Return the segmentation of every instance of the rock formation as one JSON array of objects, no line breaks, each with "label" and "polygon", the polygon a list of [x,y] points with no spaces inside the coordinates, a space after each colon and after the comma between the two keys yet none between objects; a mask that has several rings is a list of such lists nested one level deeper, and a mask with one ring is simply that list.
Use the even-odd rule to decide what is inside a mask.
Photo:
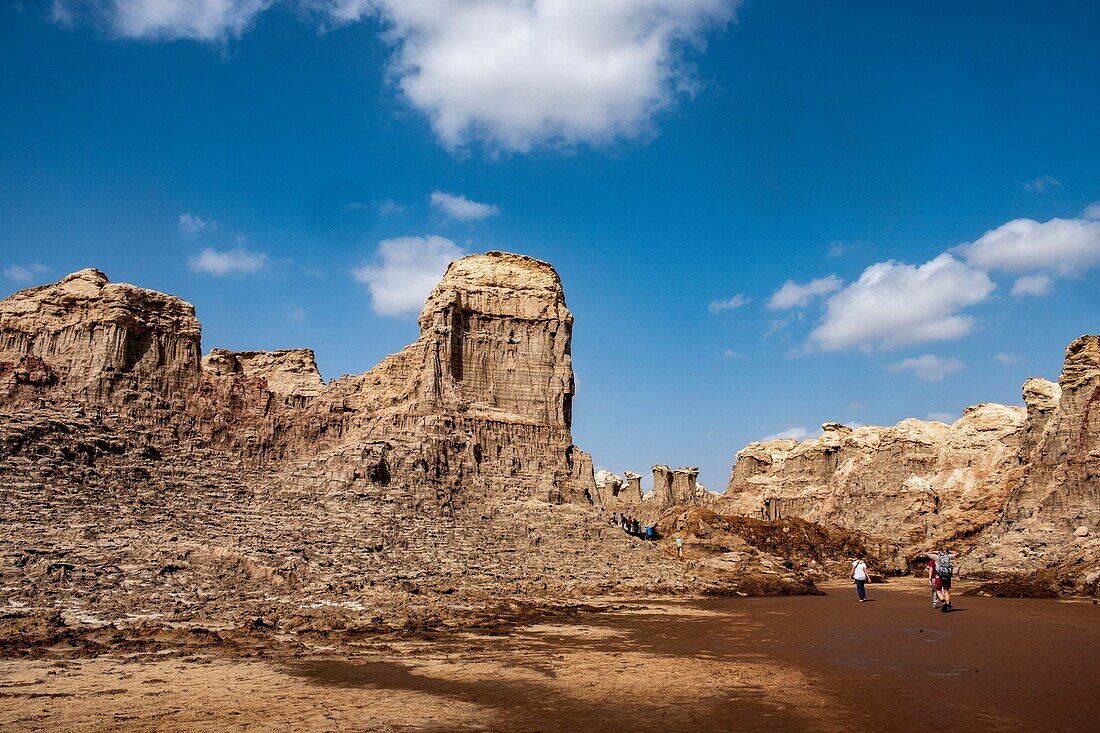
[{"label": "rock formation", "polygon": [[[855,429],[836,423],[824,423],[821,437],[805,441],[781,440],[753,443],[738,453],[726,494],[718,502],[720,511],[771,520],[792,516],[858,530],[899,542],[917,552],[934,542],[949,541],[970,548],[975,565],[986,571],[1036,569],[1077,557],[1083,576],[1098,563],[1097,543],[1088,536],[1100,526],[1100,360],[1100,336],[1084,336],[1069,346],[1062,375],[1057,385],[1042,379],[1028,379],[1023,388],[1025,407],[984,404],[968,408],[954,425],[910,419],[891,427],[863,426]],[[1085,527],[1086,535],[1072,536],[1077,527]]]},{"label": "rock formation", "polygon": [[325,384],[317,368],[313,351],[309,349],[297,349],[273,351],[252,351],[236,352],[215,348],[202,359],[202,369],[210,374],[222,377],[236,375],[265,379],[265,389],[282,397],[299,398],[316,397],[324,391]]},{"label": "rock formation", "polygon": [[628,470],[624,472],[626,484],[620,495],[623,501],[629,503],[640,503],[643,497],[641,487],[641,475]]},{"label": "rock formation", "polygon": [[550,265],[527,257],[492,251],[454,262],[423,306],[418,340],[367,372],[323,384],[310,351],[234,352],[216,349],[200,359],[200,328],[192,306],[177,298],[108,280],[101,272],[86,269],[51,285],[19,292],[0,302],[0,585],[21,608],[64,608],[82,618],[251,618],[249,614],[315,619],[319,609],[340,607],[363,623],[417,624],[418,615],[447,613],[511,593],[566,594],[613,588],[684,589],[688,582],[682,567],[659,549],[609,526],[592,504],[599,499],[590,456],[571,443],[573,380],[570,351],[572,323],[558,275]]},{"label": "rock formation", "polygon": [[178,298],[126,284],[111,283],[99,270],[87,269],[69,275],[58,283],[21,291],[0,303],[0,396],[5,400],[29,400],[46,393],[103,404],[122,405],[136,402],[151,405],[184,399],[196,390],[200,377],[200,328],[193,306]]}]

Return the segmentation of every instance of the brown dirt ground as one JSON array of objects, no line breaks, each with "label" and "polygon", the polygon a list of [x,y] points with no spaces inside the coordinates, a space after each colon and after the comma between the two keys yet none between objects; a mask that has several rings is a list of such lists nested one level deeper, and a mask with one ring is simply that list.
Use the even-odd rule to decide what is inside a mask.
[{"label": "brown dirt ground", "polygon": [[614,598],[615,610],[513,629],[508,635],[452,634],[429,640],[349,640],[242,652],[241,647],[192,654],[112,652],[92,658],[54,657],[0,660],[0,731],[22,731],[721,731],[1100,730],[1100,607],[1088,602],[958,597],[956,614],[934,613],[921,581],[903,579],[869,588],[871,603],[858,604],[850,585],[832,584],[826,596],[623,602]]}]

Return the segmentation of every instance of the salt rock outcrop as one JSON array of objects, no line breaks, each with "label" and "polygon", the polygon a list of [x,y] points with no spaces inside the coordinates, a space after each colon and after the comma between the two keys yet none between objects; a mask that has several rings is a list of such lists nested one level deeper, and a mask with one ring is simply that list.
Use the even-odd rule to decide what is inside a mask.
[{"label": "salt rock outcrop", "polygon": [[0,302],[0,397],[11,400],[30,399],[45,393],[106,404],[145,403],[183,400],[196,390],[200,377],[200,326],[192,305],[176,297],[122,283],[111,283],[99,270],[87,269],[71,274],[57,283],[20,291]]},{"label": "salt rock outcrop", "polygon": [[997,522],[982,535],[974,555],[984,566],[1012,573],[1035,568],[1038,586],[1066,588],[1095,595],[1100,594],[1100,488],[1100,336],[1090,335],[1076,339],[1067,349],[1064,365],[1058,384],[1032,379],[1023,386],[1029,416],[1022,473],[1012,488]]},{"label": "salt rock outcrop", "polygon": [[854,429],[838,423],[824,423],[821,437],[805,441],[781,440],[754,443],[739,452],[726,493],[718,502],[722,512],[772,519],[799,517],[818,523],[836,525],[898,540],[908,544],[974,532],[994,522],[1020,472],[1019,453],[1026,424],[1026,410],[992,403],[968,408],[954,424],[907,419],[891,427],[864,426]]},{"label": "salt rock outcrop", "polygon": [[249,463],[289,462],[285,480],[303,489],[384,482],[387,492],[407,492],[421,508],[451,511],[458,503],[490,496],[590,503],[597,498],[590,456],[573,445],[570,433],[574,384],[570,353],[572,321],[558,275],[551,265],[520,255],[492,252],[456,260],[429,296],[420,316],[421,338],[368,372],[326,385],[319,375],[311,350],[233,352],[216,348],[200,360],[200,329],[193,306],[177,298],[110,281],[98,270],[83,270],[55,284],[18,292],[0,303],[0,388],[11,403],[28,403],[40,397],[77,400],[97,406],[124,405],[134,417],[170,423],[186,444],[217,446]]},{"label": "salt rock outcrop", "polygon": [[73,618],[99,618],[119,623],[152,617],[182,623],[205,619],[293,618],[285,628],[316,628],[339,609],[355,629],[387,624],[414,626],[515,593],[568,595],[616,586],[672,590],[689,584],[681,568],[658,549],[609,526],[591,506],[596,489],[590,456],[572,444],[571,317],[554,268],[528,257],[495,252],[456,261],[425,303],[419,339],[368,372],[323,385],[308,350],[238,353],[214,349],[203,361],[193,307],[176,298],[109,281],[101,272],[86,269],[52,285],[16,293],[0,303],[0,585],[20,609],[62,609]]},{"label": "salt rock outcrop", "polygon": [[604,469],[602,469],[594,473],[594,478],[599,502],[602,504],[610,504],[619,497],[621,490],[627,485],[624,479]]},{"label": "salt rock outcrop", "polygon": [[574,380],[571,361],[572,316],[567,308],[560,280],[552,265],[527,257],[496,251],[455,261],[427,299],[419,319],[421,334],[417,341],[362,375],[338,379],[304,407],[280,452],[305,460],[295,472],[303,489],[315,484],[318,473],[330,484],[369,480],[369,475],[386,476],[388,491],[408,490],[420,506],[450,509],[461,503],[491,496],[591,503],[596,492],[590,456],[572,445],[571,431]]},{"label": "salt rock outcrop", "polygon": [[202,369],[212,375],[223,377],[237,374],[264,379],[266,388],[272,393],[286,397],[316,397],[324,391],[325,385],[317,367],[312,349],[295,349],[271,351],[247,351],[237,352],[216,348],[202,358]]},{"label": "salt rock outcrop", "polygon": [[641,475],[628,470],[624,472],[624,477],[626,484],[625,488],[621,490],[620,498],[627,503],[640,503],[643,498],[641,487]]},{"label": "salt rock outcrop", "polygon": [[970,573],[1037,573],[1043,587],[1075,588],[1079,592],[1100,593],[1100,489],[1100,336],[1088,335],[1069,345],[1059,383],[1032,377],[1023,386],[1024,407],[985,404],[968,408],[954,425],[907,419],[892,427],[863,426],[854,430],[836,423],[824,424],[822,437],[801,442],[786,440],[753,443],[738,453],[725,497],[718,501],[722,511],[770,519],[797,517],[867,532],[915,549],[927,549],[929,542],[948,541],[969,551]]}]

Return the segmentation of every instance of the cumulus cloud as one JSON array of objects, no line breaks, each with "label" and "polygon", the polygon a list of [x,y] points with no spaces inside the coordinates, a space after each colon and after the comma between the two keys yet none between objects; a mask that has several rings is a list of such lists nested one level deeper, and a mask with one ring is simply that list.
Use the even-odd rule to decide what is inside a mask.
[{"label": "cumulus cloud", "polygon": [[1084,209],[1081,218],[1088,220],[1100,220],[1100,201],[1091,204]]},{"label": "cumulus cloud", "polygon": [[430,200],[432,207],[452,219],[463,221],[476,221],[501,214],[500,209],[495,205],[473,201],[463,196],[444,192],[438,190],[431,193]]},{"label": "cumulus cloud", "polygon": [[788,279],[772,296],[767,305],[770,310],[786,310],[796,307],[807,307],[815,298],[828,295],[840,290],[843,285],[843,280],[835,275],[830,275],[824,278],[816,279],[804,284],[800,284]]},{"label": "cumulus cloud", "polygon": [[13,264],[4,270],[4,274],[7,279],[17,283],[25,283],[30,282],[49,272],[49,268],[40,263],[31,263],[26,265]]},{"label": "cumulus cloud", "polygon": [[327,11],[336,22],[351,22],[372,13],[389,26],[384,37],[394,46],[390,72],[407,101],[426,115],[437,137],[448,147],[458,148],[472,142],[483,142],[497,150],[524,152],[541,145],[595,144],[643,135],[651,129],[654,114],[671,106],[692,85],[690,70],[680,59],[684,44],[701,44],[703,33],[730,22],[739,0],[471,0],[328,0]]},{"label": "cumulus cloud", "polygon": [[240,247],[222,252],[211,248],[205,248],[197,255],[190,258],[189,266],[192,271],[208,274],[218,277],[222,277],[235,274],[254,274],[264,270],[268,265],[271,259],[264,253],[252,251]]},{"label": "cumulus cloud", "polygon": [[995,360],[1003,364],[1013,364],[1022,361],[1022,357],[1013,353],[998,352],[994,357]]},{"label": "cumulus cloud", "polygon": [[1050,292],[1052,285],[1052,278],[1046,275],[1029,275],[1018,278],[1014,283],[1010,293],[1014,296],[1021,296],[1025,295],[1040,296],[1046,295]]},{"label": "cumulus cloud", "polygon": [[959,313],[963,308],[985,301],[996,287],[986,273],[962,263],[947,253],[919,266],[891,261],[877,263],[864,270],[859,279],[829,298],[824,318],[811,333],[808,347],[826,350],[836,350],[854,347],[887,349],[929,341],[959,338],[969,333],[974,324],[974,318]]},{"label": "cumulus cloud", "polygon": [[1017,272],[1048,270],[1065,275],[1100,263],[1100,222],[1087,219],[1053,219],[1043,222],[1022,218],[1010,221],[986,233],[976,241],[960,245],[956,250],[964,256],[971,265],[989,270],[1003,270]]},{"label": "cumulus cloud", "polygon": [[208,221],[202,219],[190,213],[181,213],[178,218],[178,228],[185,234],[191,236],[196,234],[204,230],[213,230],[217,228],[217,222],[212,220]]},{"label": "cumulus cloud", "polygon": [[896,363],[889,364],[886,368],[892,372],[912,371],[919,380],[931,382],[940,382],[949,374],[962,370],[966,366],[956,358],[945,358],[930,354],[926,354],[916,357],[908,358]]},{"label": "cumulus cloud", "polygon": [[[436,136],[450,149],[481,141],[494,150],[524,152],[543,145],[598,144],[650,134],[655,115],[695,91],[692,67],[682,59],[685,47],[702,47],[706,33],[731,23],[739,0],[306,0],[295,3],[323,18],[322,24],[345,24],[371,17],[386,26],[381,36],[392,48],[388,74],[407,101],[427,117]],[[66,26],[86,19],[118,37],[149,40],[192,40],[220,43],[243,36],[274,0],[52,0],[52,20]]]},{"label": "cumulus cloud", "polygon": [[384,240],[378,244],[375,263],[354,269],[351,274],[359,282],[366,284],[371,294],[372,306],[375,311],[385,315],[398,317],[417,314],[431,290],[440,280],[450,263],[467,254],[451,240],[438,236],[415,237],[410,236]]},{"label": "cumulus cloud", "polygon": [[1048,175],[1043,175],[1036,179],[1024,183],[1025,190],[1035,193],[1043,194],[1050,190],[1058,187],[1062,184],[1059,180]]},{"label": "cumulus cloud", "polygon": [[792,439],[798,441],[804,441],[809,437],[809,433],[805,427],[797,426],[766,436],[760,440],[767,441],[782,439]]},{"label": "cumulus cloud", "polygon": [[717,314],[723,311],[735,309],[742,307],[750,302],[750,299],[744,295],[739,293],[725,300],[717,300],[711,301],[708,305],[708,311],[712,314]]},{"label": "cumulus cloud", "polygon": [[253,24],[257,16],[271,5],[271,0],[53,0],[52,15],[55,22],[66,25],[71,24],[78,18],[87,17],[93,22],[103,26],[114,35],[125,38],[149,40],[191,40],[220,42],[241,37]]}]

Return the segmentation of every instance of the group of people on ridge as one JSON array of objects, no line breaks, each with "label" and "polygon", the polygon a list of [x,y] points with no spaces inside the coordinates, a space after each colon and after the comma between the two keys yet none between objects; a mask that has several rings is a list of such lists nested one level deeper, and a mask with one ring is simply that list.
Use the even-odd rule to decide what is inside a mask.
[{"label": "group of people on ridge", "polygon": [[[928,576],[931,589],[933,608],[938,608],[945,613],[951,611],[951,583],[954,572],[954,561],[955,555],[946,547],[928,554]],[[870,581],[866,562],[860,557],[852,562],[852,571],[850,576],[856,587],[858,598],[861,603],[866,601],[866,583]]]},{"label": "group of people on ridge", "polygon": [[653,525],[647,524],[643,526],[639,520],[628,516],[624,513],[615,512],[612,516],[611,521],[612,525],[621,527],[629,534],[647,540],[654,540],[659,538]]}]

